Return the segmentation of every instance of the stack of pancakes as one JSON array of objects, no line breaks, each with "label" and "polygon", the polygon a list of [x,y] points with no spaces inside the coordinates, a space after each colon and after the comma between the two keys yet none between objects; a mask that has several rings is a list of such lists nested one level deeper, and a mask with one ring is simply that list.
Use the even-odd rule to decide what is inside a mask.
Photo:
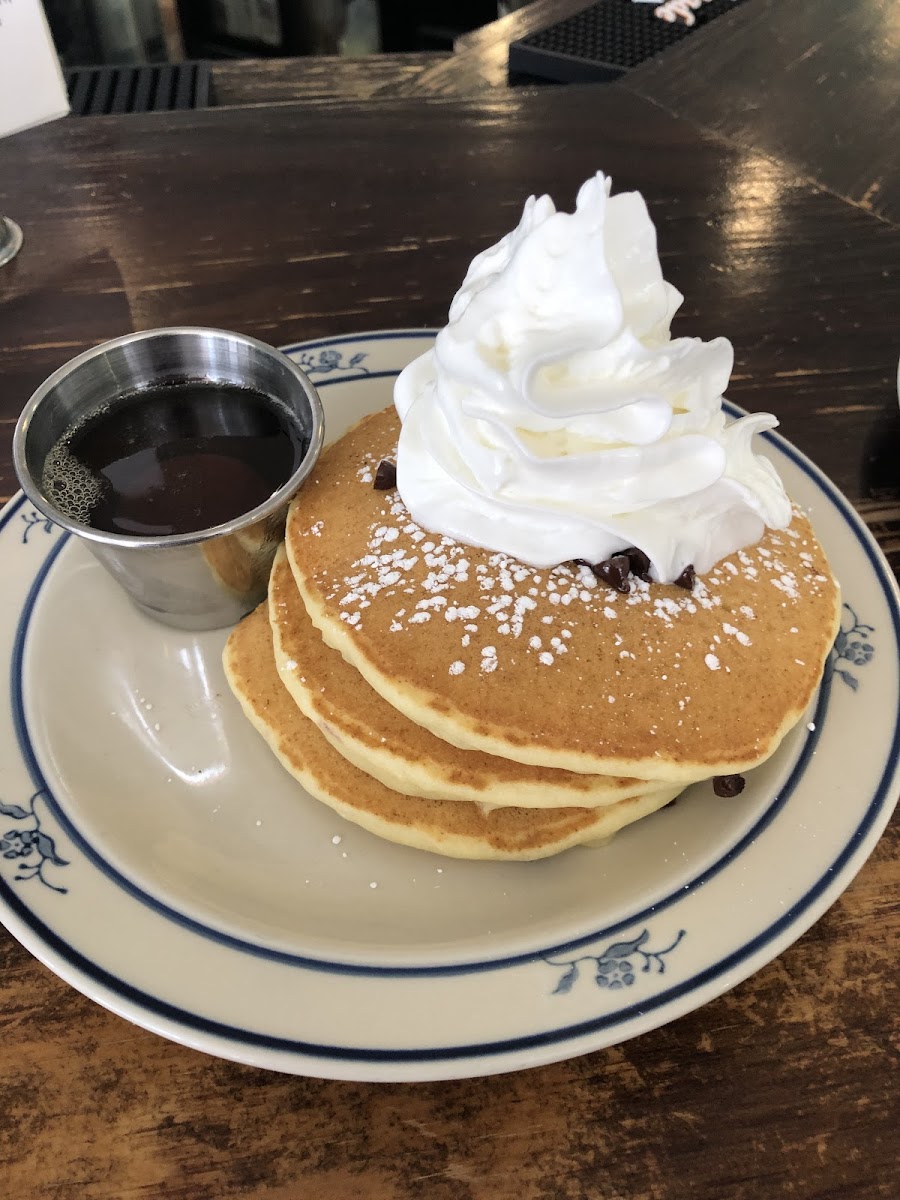
[{"label": "stack of pancakes", "polygon": [[796,511],[790,526],[725,559],[689,589],[629,578],[627,593],[613,590],[586,564],[566,563],[546,571],[427,532],[412,521],[395,489],[374,487],[377,465],[394,457],[400,426],[394,408],[367,417],[323,454],[317,470],[293,503],[265,603],[235,628],[224,651],[227,677],[247,715],[291,774],[314,796],[345,817],[392,841],[465,859],[536,859],[581,843],[595,843],[666,804],[691,783],[745,771],[766,760],[805,712],[821,677],[839,622],[839,590],[805,516]]}]

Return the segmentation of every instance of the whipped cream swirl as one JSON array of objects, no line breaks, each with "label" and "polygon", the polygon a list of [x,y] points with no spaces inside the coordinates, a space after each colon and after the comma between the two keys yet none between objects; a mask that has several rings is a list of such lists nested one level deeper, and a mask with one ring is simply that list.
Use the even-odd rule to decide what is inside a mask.
[{"label": "whipped cream swirl", "polygon": [[580,188],[574,214],[558,213],[548,195],[528,200],[517,228],[474,259],[432,349],[407,366],[396,381],[394,399],[402,423],[397,462],[398,489],[411,515],[423,528],[545,568],[576,557],[595,563],[633,545],[650,557],[653,578],[670,583],[690,564],[702,575],[723,557],[760,539],[766,526],[784,529],[791,520],[791,505],[772,465],[752,450],[752,435],[778,425],[772,414],[755,414],[728,423],[721,402],[733,365],[733,349],[726,339],[671,338],[670,323],[684,297],[662,278],[654,226],[638,193],[610,194],[610,181],[600,172]]}]

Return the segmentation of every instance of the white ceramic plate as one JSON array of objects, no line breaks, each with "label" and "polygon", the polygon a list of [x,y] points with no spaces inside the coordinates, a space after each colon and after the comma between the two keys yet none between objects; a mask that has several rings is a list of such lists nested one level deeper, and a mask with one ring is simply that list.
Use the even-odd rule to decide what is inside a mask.
[{"label": "white ceramic plate", "polygon": [[[0,514],[0,651],[10,685],[0,703],[0,916],[10,931],[57,974],[111,1010],[162,1035],[224,1057],[289,1072],[362,1080],[422,1080],[499,1072],[570,1057],[633,1037],[698,1007],[762,967],[807,929],[849,884],[883,829],[898,792],[898,607],[894,580],[858,516],[816,468],[781,439],[766,434],[767,448],[795,498],[808,508],[845,591],[844,627],[811,716],[734,801],[717,799],[709,785],[695,787],[673,806],[623,831],[604,849],[581,849],[535,864],[462,863],[383,843],[306,796],[278,765],[230,696],[219,663],[225,632],[187,636],[141,617],[81,545],[41,519],[21,496]],[[421,331],[334,338],[289,350],[321,388],[332,438],[365,412],[388,404],[396,372],[432,340]]]}]

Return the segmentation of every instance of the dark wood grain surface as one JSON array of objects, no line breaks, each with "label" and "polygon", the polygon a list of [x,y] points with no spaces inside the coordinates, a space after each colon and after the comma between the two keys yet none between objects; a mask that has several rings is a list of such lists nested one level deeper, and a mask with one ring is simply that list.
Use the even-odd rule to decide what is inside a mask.
[{"label": "dark wood grain surface", "polygon": [[792,162],[813,180],[873,212],[900,223],[900,189],[895,185],[900,169],[900,9],[894,0],[796,0],[788,5],[775,0],[749,0],[658,57],[627,74],[624,85],[711,130]]},{"label": "dark wood grain surface", "polygon": [[[275,343],[347,331],[440,323],[471,256],[513,225],[527,193],[547,189],[568,205],[582,179],[601,166],[624,188],[642,189],[658,227],[664,270],[687,298],[675,332],[730,336],[737,354],[731,397],[749,408],[774,408],[787,435],[824,467],[867,516],[896,568],[900,563],[900,420],[896,392],[899,230],[889,222],[810,184],[793,166],[709,134],[620,89],[565,88],[450,102],[405,101],[224,111],[63,122],[10,139],[1,146],[0,207],[25,226],[26,249],[0,276],[0,496],[12,493],[8,438],[20,406],[43,377],[80,349],[131,329],[184,322],[239,328]],[[0,943],[0,1195],[59,1200],[219,1200],[237,1196],[255,1200],[503,1200],[774,1200],[864,1200],[896,1196],[898,841],[895,823],[843,897],[798,943],[737,989],[664,1029],[575,1061],[492,1079],[396,1087],[288,1078],[206,1057],[128,1025],[71,991],[4,934]]]},{"label": "dark wood grain surface", "polygon": [[[616,85],[660,103],[670,111],[745,148],[778,157],[795,166],[798,172],[841,196],[897,223],[900,219],[900,197],[896,183],[900,166],[900,22],[896,0],[751,0],[701,28],[675,46],[630,71]],[[454,57],[425,66],[413,84],[420,93],[450,96],[476,94],[482,88],[507,86],[508,44],[589,7],[589,0],[538,0],[457,40]]]},{"label": "dark wood grain surface", "polygon": [[212,101],[218,107],[290,103],[300,101],[339,98],[348,98],[361,101],[377,96],[401,96],[418,93],[422,78],[453,56],[442,53],[411,53],[374,55],[357,59],[316,57],[222,61],[211,63]]}]

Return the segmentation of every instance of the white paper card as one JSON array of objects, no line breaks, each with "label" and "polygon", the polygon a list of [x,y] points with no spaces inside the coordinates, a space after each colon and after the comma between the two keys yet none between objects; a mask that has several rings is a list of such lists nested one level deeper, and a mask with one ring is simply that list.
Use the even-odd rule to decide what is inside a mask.
[{"label": "white paper card", "polygon": [[67,114],[69,109],[66,87],[42,5],[39,0],[0,0],[0,137]]}]

